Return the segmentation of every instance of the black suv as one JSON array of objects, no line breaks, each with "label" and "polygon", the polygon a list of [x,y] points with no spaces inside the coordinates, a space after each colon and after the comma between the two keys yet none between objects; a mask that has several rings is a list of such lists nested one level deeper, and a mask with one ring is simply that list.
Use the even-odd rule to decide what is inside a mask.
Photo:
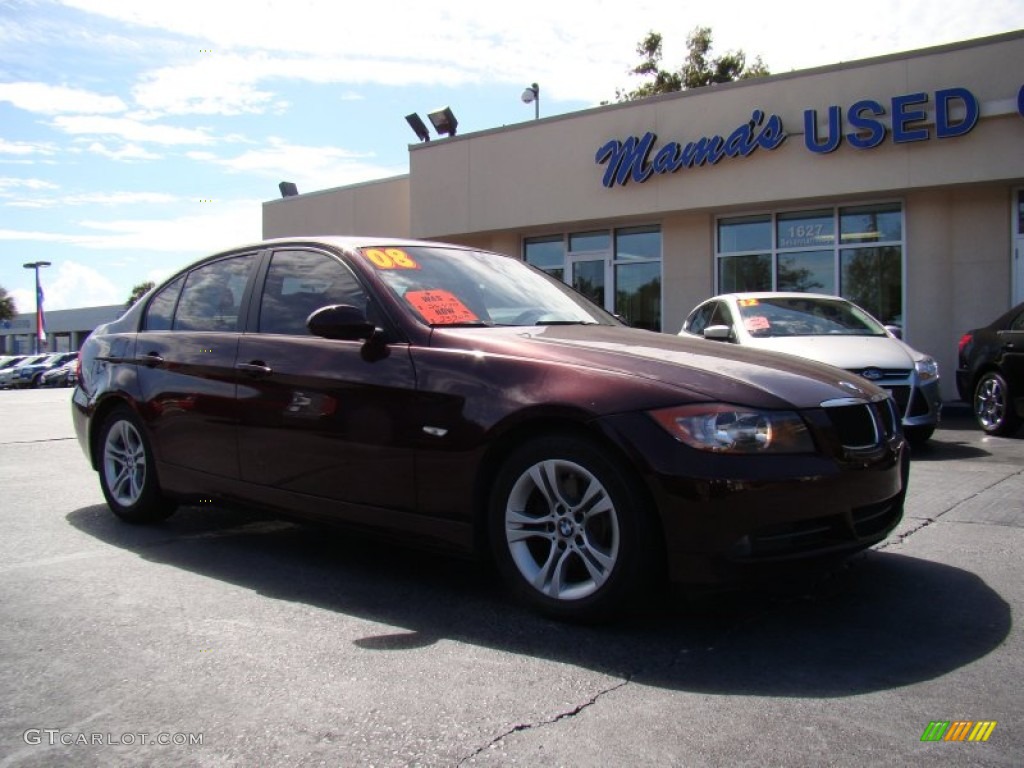
[{"label": "black suv", "polygon": [[960,398],[969,403],[980,426],[988,434],[1006,436],[1016,433],[1024,420],[1024,302],[1002,315],[987,326],[969,331],[962,336],[959,342],[958,364],[956,383]]}]

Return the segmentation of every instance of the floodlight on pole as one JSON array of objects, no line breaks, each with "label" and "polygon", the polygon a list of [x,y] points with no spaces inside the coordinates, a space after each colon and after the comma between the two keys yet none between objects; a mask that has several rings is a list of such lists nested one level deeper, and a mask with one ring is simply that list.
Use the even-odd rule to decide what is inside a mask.
[{"label": "floodlight on pole", "polygon": [[534,103],[535,107],[535,119],[539,119],[539,113],[540,91],[538,83],[533,83],[525,89],[521,95],[521,99],[525,104]]},{"label": "floodlight on pole", "polygon": [[430,141],[429,131],[423,121],[418,114],[414,112],[404,117],[422,143]]},{"label": "floodlight on pole", "polygon": [[458,122],[450,107],[446,106],[428,114],[428,117],[433,125],[436,132],[441,136],[447,135],[453,138],[456,134]]}]

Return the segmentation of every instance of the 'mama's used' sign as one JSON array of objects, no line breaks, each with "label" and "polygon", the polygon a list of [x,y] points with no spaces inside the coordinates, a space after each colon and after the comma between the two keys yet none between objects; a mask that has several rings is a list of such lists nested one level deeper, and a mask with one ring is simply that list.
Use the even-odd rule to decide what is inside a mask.
[{"label": "'mama's used' sign", "polygon": [[[979,100],[966,88],[955,87],[936,91],[932,99],[923,91],[893,97],[887,105],[871,99],[859,100],[844,111],[839,105],[828,106],[825,127],[820,127],[817,109],[804,110],[804,144],[809,151],[821,154],[833,152],[845,141],[856,149],[869,149],[879,146],[890,136],[895,144],[959,137],[968,133],[976,126],[980,113]],[[612,139],[601,146],[594,157],[597,164],[606,166],[602,182],[605,187],[624,186],[629,182],[643,183],[653,176],[674,173],[683,169],[716,164],[724,158],[746,157],[758,150],[771,151],[782,145],[787,137],[781,118],[775,114],[767,115],[759,108],[753,112],[750,120],[738,126],[726,136],[714,135],[686,143],[671,141],[658,147],[656,134],[648,132],[641,136],[631,136],[623,141]],[[1017,94],[1017,110],[1024,117],[1024,85]],[[934,101],[934,125],[929,121],[926,106]]]}]

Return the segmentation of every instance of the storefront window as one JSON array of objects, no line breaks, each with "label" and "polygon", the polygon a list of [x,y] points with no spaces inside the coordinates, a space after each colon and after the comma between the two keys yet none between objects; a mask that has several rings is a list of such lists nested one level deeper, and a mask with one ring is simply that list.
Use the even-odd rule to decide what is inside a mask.
[{"label": "storefront window", "polygon": [[841,255],[842,296],[859,305],[885,324],[903,325],[902,308],[901,253],[900,247],[871,247],[873,248],[843,249]]},{"label": "storefront window", "polygon": [[606,251],[610,249],[610,234],[606,231],[601,231],[597,232],[575,233],[569,236],[569,250],[572,252],[595,251]]},{"label": "storefront window", "polygon": [[659,332],[661,328],[661,266],[660,262],[637,262],[616,264],[615,271],[616,292],[615,299],[615,312],[632,326]]},{"label": "storefront window", "polygon": [[811,247],[832,246],[835,241],[834,214],[832,210],[804,212],[780,214],[777,219],[777,248],[784,249]]},{"label": "storefront window", "polygon": [[772,248],[772,227],[770,215],[758,216],[739,217],[720,220],[718,230],[718,252],[723,254],[753,251],[764,251]]},{"label": "storefront window", "polygon": [[526,239],[524,243],[524,254],[526,262],[539,268],[560,280],[564,280],[565,252],[564,238],[560,236]]},{"label": "storefront window", "polygon": [[632,326],[657,331],[661,330],[661,232],[659,226],[642,226],[611,230],[598,230],[524,239],[524,259],[529,263],[570,284],[604,308],[617,314]]},{"label": "storefront window", "polygon": [[661,260],[661,235],[658,227],[643,227],[617,230],[615,234],[616,243],[615,258],[619,262],[629,260],[650,259]]},{"label": "storefront window", "polygon": [[831,249],[826,251],[807,251],[783,254],[778,256],[777,290],[784,291],[828,293],[835,293],[835,260],[834,253]]},{"label": "storefront window", "polygon": [[719,282],[719,292],[723,293],[761,291],[772,290],[772,262],[770,253],[752,255],[721,257],[718,262],[719,270],[718,278]]},{"label": "storefront window", "polygon": [[852,245],[881,242],[902,241],[902,219],[901,206],[897,204],[878,205],[854,207],[840,209],[840,218],[841,240],[844,245]]},{"label": "storefront window", "polygon": [[902,324],[902,303],[903,211],[900,203],[877,204],[726,218],[718,220],[717,276],[719,293],[771,290],[838,294],[860,305],[885,323]]}]

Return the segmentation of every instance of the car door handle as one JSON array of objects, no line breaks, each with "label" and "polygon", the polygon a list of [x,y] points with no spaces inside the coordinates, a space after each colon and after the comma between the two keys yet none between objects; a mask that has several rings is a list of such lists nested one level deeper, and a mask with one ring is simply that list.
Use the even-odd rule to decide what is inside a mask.
[{"label": "car door handle", "polygon": [[253,361],[249,363],[239,363],[235,365],[235,369],[241,372],[257,377],[267,376],[272,373],[272,368],[261,361]]},{"label": "car door handle", "polygon": [[164,363],[164,358],[155,352],[150,352],[139,357],[136,362],[137,362],[148,367],[154,367]]}]

